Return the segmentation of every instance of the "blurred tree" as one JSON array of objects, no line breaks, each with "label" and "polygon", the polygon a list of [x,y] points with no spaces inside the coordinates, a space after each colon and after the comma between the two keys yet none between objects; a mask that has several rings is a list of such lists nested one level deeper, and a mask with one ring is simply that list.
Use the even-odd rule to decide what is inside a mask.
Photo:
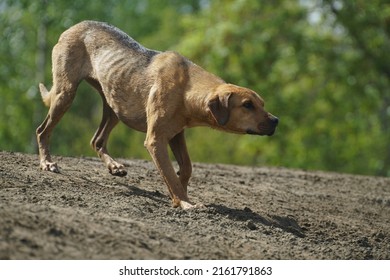
[{"label": "blurred tree", "polygon": [[[214,138],[210,143],[223,143],[220,147],[228,154],[231,161],[237,163],[245,162],[274,164],[291,167],[333,170],[368,174],[389,175],[390,167],[388,160],[390,154],[389,135],[389,81],[386,76],[389,52],[388,24],[389,4],[385,1],[238,1],[213,1],[200,14],[190,14],[183,20],[188,32],[178,46],[181,51],[202,65],[220,75],[228,81],[255,89],[265,98],[267,108],[281,119],[279,130],[271,139],[256,139],[249,137],[236,138],[223,135],[211,134],[204,141]],[[200,158],[211,158],[215,145],[209,145],[208,149],[196,151]],[[355,38],[346,31],[354,27],[360,38]],[[194,143],[200,141],[202,136],[193,136]]]},{"label": "blurred tree", "polygon": [[[156,48],[165,49],[180,36],[180,25],[171,19],[178,18],[180,14],[193,12],[200,8],[198,1],[190,0],[180,1],[176,0],[150,1],[137,0],[77,1],[54,0],[50,1],[46,0],[30,1],[26,0],[2,0],[0,4],[0,30],[5,43],[0,46],[0,59],[5,62],[0,65],[0,87],[3,97],[0,101],[0,149],[32,152],[36,151],[35,129],[43,120],[47,111],[43,106],[37,86],[39,82],[44,82],[50,89],[51,83],[51,49],[56,43],[61,33],[71,26],[85,19],[104,21],[117,26],[151,48],[156,44]],[[94,155],[93,150],[88,148],[88,143],[100,121],[101,115],[101,103],[100,98],[87,84],[81,83],[76,98],[70,110],[56,128],[52,141],[52,152],[67,155]],[[144,157],[148,155],[142,147],[142,136],[120,125],[114,132],[113,140],[110,144],[112,150],[115,155]],[[135,141],[136,145],[129,145]]]},{"label": "blurred tree", "polygon": [[[327,14],[328,18],[333,15],[335,19],[334,24],[334,28],[342,29],[342,33],[347,35],[350,38],[352,47],[360,54],[359,64],[352,65],[351,70],[360,74],[358,78],[363,79],[364,83],[358,83],[360,87],[356,89],[356,94],[362,95],[360,107],[366,107],[365,103],[373,104],[372,99],[377,100],[376,106],[371,107],[367,113],[366,118],[379,122],[380,128],[380,134],[378,139],[373,138],[372,143],[381,143],[377,140],[382,139],[384,144],[381,157],[381,162],[378,162],[378,166],[379,174],[386,175],[390,175],[390,50],[390,2],[385,0],[364,1],[360,0],[356,1],[347,1],[323,0],[322,5],[328,12]],[[353,77],[356,81],[356,75],[348,77]]]},{"label": "blurred tree", "polygon": [[[43,106],[37,88],[39,81],[51,87],[51,50],[64,30],[85,18],[108,22],[119,27],[147,47],[161,50],[170,49],[179,51],[206,69],[222,77],[229,82],[252,88],[265,98],[267,109],[280,117],[282,123],[272,138],[230,135],[199,128],[187,131],[188,146],[193,159],[197,161],[221,162],[244,164],[262,164],[378,175],[390,175],[390,110],[389,57],[390,7],[386,0],[363,1],[333,0],[280,0],[276,1],[222,0],[209,1],[201,0],[108,0],[104,1],[26,0],[0,0],[0,30],[2,37],[0,48],[0,145],[1,149],[35,153],[35,129],[44,118],[47,111]],[[95,155],[87,145],[100,121],[101,113],[101,100],[89,86],[82,82],[72,107],[57,127],[53,136],[52,153],[67,155]],[[149,157],[142,145],[144,136],[119,124],[110,138],[109,147],[114,156],[133,157]]]}]

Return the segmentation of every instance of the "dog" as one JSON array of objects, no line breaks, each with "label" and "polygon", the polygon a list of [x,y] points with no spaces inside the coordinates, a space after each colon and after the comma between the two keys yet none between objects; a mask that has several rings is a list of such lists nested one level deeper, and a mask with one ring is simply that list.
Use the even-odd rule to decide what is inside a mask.
[{"label": "dog", "polygon": [[[53,129],[71,105],[76,93],[77,88],[81,81],[85,80],[100,93],[103,104],[103,114],[101,122],[91,141],[91,145],[105,164],[112,175],[123,176],[127,174],[124,166],[113,159],[107,149],[107,143],[110,132],[120,120],[130,128],[146,133],[144,145],[150,154],[158,170],[168,187],[173,207],[188,209],[201,206],[190,201],[187,194],[187,187],[192,171],[192,166],[185,142],[184,129],[196,126],[206,126],[231,133],[261,135],[273,135],[278,124],[278,118],[264,110],[264,100],[255,92],[246,88],[227,83],[220,78],[206,71],[186,58],[173,51],[161,52],[145,48],[122,31],[108,24],[94,21],[83,21],[63,32],[52,52],[52,63],[53,85],[49,92],[41,82],[39,86],[43,101],[49,108],[46,118],[36,131],[40,160],[40,169],[59,173],[58,165],[51,159],[49,149],[49,139]],[[179,166],[177,174],[169,158],[168,144]]]}]

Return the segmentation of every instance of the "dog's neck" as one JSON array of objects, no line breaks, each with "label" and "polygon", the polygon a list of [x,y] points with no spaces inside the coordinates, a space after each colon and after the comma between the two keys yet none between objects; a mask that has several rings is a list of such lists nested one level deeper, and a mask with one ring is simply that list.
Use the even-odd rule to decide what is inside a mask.
[{"label": "dog's neck", "polygon": [[212,116],[207,104],[209,99],[204,95],[197,95],[199,96],[192,95],[188,95],[186,99],[186,109],[188,118],[187,121],[187,127],[204,126],[209,126],[214,127],[219,126],[215,120]]},{"label": "dog's neck", "polygon": [[219,126],[215,120],[212,116],[208,107],[208,103],[215,94],[216,88],[220,85],[225,83],[222,79],[206,71],[200,67],[195,64],[190,64],[192,74],[185,93],[185,107],[187,114],[190,118],[188,121],[188,127],[201,126],[208,126],[217,127]]}]

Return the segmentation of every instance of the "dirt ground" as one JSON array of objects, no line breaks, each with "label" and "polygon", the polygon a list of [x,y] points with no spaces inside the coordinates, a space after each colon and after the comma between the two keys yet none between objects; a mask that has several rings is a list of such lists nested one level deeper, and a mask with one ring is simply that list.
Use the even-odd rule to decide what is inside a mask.
[{"label": "dirt ground", "polygon": [[172,208],[167,190],[151,162],[140,160],[122,160],[129,173],[123,178],[111,176],[98,158],[80,158],[54,157],[61,169],[61,175],[40,171],[38,167],[38,155],[0,152],[0,259],[390,259],[390,178],[372,177],[276,168],[202,164],[195,163],[193,175],[189,188],[189,194],[193,201],[205,204],[206,208],[187,211]]}]

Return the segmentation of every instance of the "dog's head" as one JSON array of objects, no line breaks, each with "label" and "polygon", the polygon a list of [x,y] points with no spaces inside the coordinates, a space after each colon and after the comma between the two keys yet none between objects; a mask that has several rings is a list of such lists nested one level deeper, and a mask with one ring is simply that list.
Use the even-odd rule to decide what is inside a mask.
[{"label": "dog's head", "polygon": [[262,98],[258,96],[255,92],[249,89],[230,84],[221,84],[216,88],[214,93],[209,101],[207,105],[212,116],[218,125],[218,128],[234,133],[262,135],[273,135],[278,124],[278,118],[269,113],[264,110],[264,102]]}]

